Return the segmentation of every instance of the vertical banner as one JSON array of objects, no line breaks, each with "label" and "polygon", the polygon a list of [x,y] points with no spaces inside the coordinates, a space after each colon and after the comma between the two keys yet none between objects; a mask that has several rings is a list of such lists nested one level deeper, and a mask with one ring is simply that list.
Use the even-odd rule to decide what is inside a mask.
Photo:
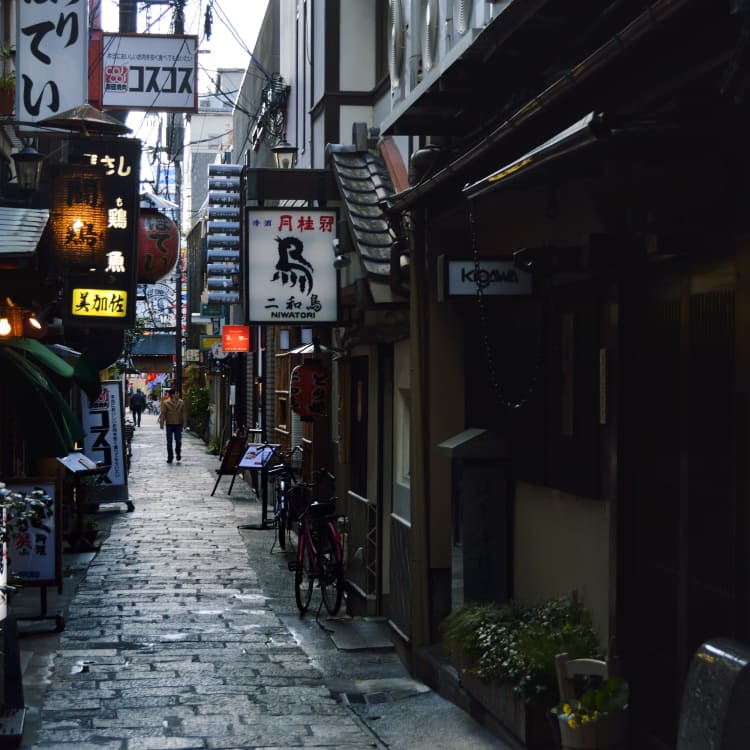
[{"label": "vertical banner", "polygon": [[282,208],[278,209],[252,209],[247,211],[248,303],[248,315],[250,322],[282,325],[295,324],[313,325],[336,322],[338,311],[338,294],[337,273],[334,264],[333,240],[336,236],[336,212],[331,210]]},{"label": "vertical banner", "polygon": [[124,433],[124,420],[122,386],[121,381],[103,381],[101,392],[96,400],[90,401],[83,394],[84,405],[82,422],[85,433],[83,453],[95,462],[111,466],[97,492],[97,499],[103,502],[127,502],[128,496]]},{"label": "vertical banner", "polygon": [[41,2],[16,2],[17,23],[16,50],[17,75],[16,98],[16,117],[22,123],[30,123],[50,117],[85,103],[88,98],[88,0],[69,0],[65,3]]},{"label": "vertical banner", "polygon": [[69,163],[102,169],[104,173],[104,198],[107,214],[106,238],[107,250],[100,263],[92,272],[67,274],[63,318],[66,325],[107,327],[120,329],[133,327],[135,323],[137,269],[138,265],[137,246],[139,227],[139,186],[141,143],[138,139],[119,137],[85,138],[77,137],[70,140]]}]

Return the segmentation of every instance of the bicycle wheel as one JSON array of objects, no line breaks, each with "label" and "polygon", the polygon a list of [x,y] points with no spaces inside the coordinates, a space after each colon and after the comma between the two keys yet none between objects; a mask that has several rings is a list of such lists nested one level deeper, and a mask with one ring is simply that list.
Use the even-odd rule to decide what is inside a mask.
[{"label": "bicycle wheel", "polygon": [[304,615],[310,603],[314,581],[314,571],[311,564],[310,557],[313,551],[309,549],[309,544],[303,528],[299,538],[297,553],[297,562],[295,572],[295,598],[300,614]]},{"label": "bicycle wheel", "polygon": [[342,601],[344,577],[343,572],[343,564],[340,544],[334,528],[332,522],[328,521],[323,526],[321,530],[318,549],[318,558],[320,574],[320,584],[323,601],[329,614],[334,615],[338,613]]},{"label": "bicycle wheel", "polygon": [[285,484],[283,480],[276,483],[276,523],[278,542],[281,550],[285,550],[286,546],[287,514],[286,503],[285,504],[286,494]]}]

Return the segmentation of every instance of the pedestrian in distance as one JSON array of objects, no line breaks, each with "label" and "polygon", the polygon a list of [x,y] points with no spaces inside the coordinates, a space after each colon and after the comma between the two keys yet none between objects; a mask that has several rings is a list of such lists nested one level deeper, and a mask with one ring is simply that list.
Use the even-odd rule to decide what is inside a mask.
[{"label": "pedestrian in distance", "polygon": [[162,401],[159,418],[159,425],[162,430],[166,427],[167,453],[167,463],[173,463],[173,456],[177,462],[181,461],[182,434],[183,428],[187,426],[187,416],[186,405],[174,388],[168,390],[168,397]]},{"label": "pedestrian in distance", "polygon": [[146,405],[146,401],[145,397],[140,388],[130,397],[130,406],[134,424],[139,428],[141,425],[141,417]]}]

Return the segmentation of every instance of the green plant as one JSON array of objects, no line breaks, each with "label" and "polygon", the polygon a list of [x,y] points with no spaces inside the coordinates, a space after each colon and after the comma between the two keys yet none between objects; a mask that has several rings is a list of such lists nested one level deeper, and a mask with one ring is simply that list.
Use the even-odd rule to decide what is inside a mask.
[{"label": "green plant", "polygon": [[584,690],[579,699],[560,702],[554,710],[560,720],[564,721],[572,729],[576,729],[585,725],[598,722],[614,711],[623,710],[627,707],[629,698],[629,684],[620,677],[611,677],[599,686]]},{"label": "green plant", "polygon": [[206,449],[209,454],[214,455],[220,455],[222,446],[220,438],[217,436],[212,436],[208,441]]},{"label": "green plant", "polygon": [[15,51],[13,47],[7,46],[0,46],[0,90],[11,92],[15,92],[16,80],[15,70],[11,64]]},{"label": "green plant", "polygon": [[208,426],[210,403],[210,392],[208,387],[199,382],[200,372],[195,366],[191,365],[186,369],[185,378],[184,399],[187,409],[189,423],[192,430],[199,436],[204,437]]},{"label": "green plant", "polygon": [[556,702],[557,688],[555,666],[555,655],[568,652],[570,658],[599,657],[601,653],[597,637],[592,627],[590,616],[574,594],[550,600],[536,606],[522,606],[513,602],[505,604],[468,604],[450,615],[441,625],[443,644],[450,652],[459,653],[468,673],[475,675],[486,682],[503,683],[511,685],[515,693],[528,703],[539,703],[551,708]]}]

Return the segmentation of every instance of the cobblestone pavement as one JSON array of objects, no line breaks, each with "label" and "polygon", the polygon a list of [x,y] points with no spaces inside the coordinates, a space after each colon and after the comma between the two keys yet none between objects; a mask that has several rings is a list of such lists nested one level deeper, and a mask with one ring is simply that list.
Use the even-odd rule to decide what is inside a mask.
[{"label": "cobblestone pavement", "polygon": [[[238,478],[228,495],[230,477],[225,477],[212,497],[218,459],[208,454],[202,442],[186,432],[181,463],[166,464],[164,436],[150,414],[135,433],[129,491],[135,510],[100,513],[109,532],[98,553],[90,559],[67,606],[64,631],[46,643],[51,653],[42,671],[39,706],[28,708],[32,727],[21,746],[35,749],[162,750],[277,748],[508,748],[466,714],[408,676],[392,649],[376,639],[353,651],[340,650],[334,642],[336,630],[352,626],[352,618],[316,618],[316,599],[305,619],[297,615],[285,554],[272,547],[273,531],[238,527],[258,525],[261,506],[247,485]],[[22,638],[21,649],[41,649]]]}]

